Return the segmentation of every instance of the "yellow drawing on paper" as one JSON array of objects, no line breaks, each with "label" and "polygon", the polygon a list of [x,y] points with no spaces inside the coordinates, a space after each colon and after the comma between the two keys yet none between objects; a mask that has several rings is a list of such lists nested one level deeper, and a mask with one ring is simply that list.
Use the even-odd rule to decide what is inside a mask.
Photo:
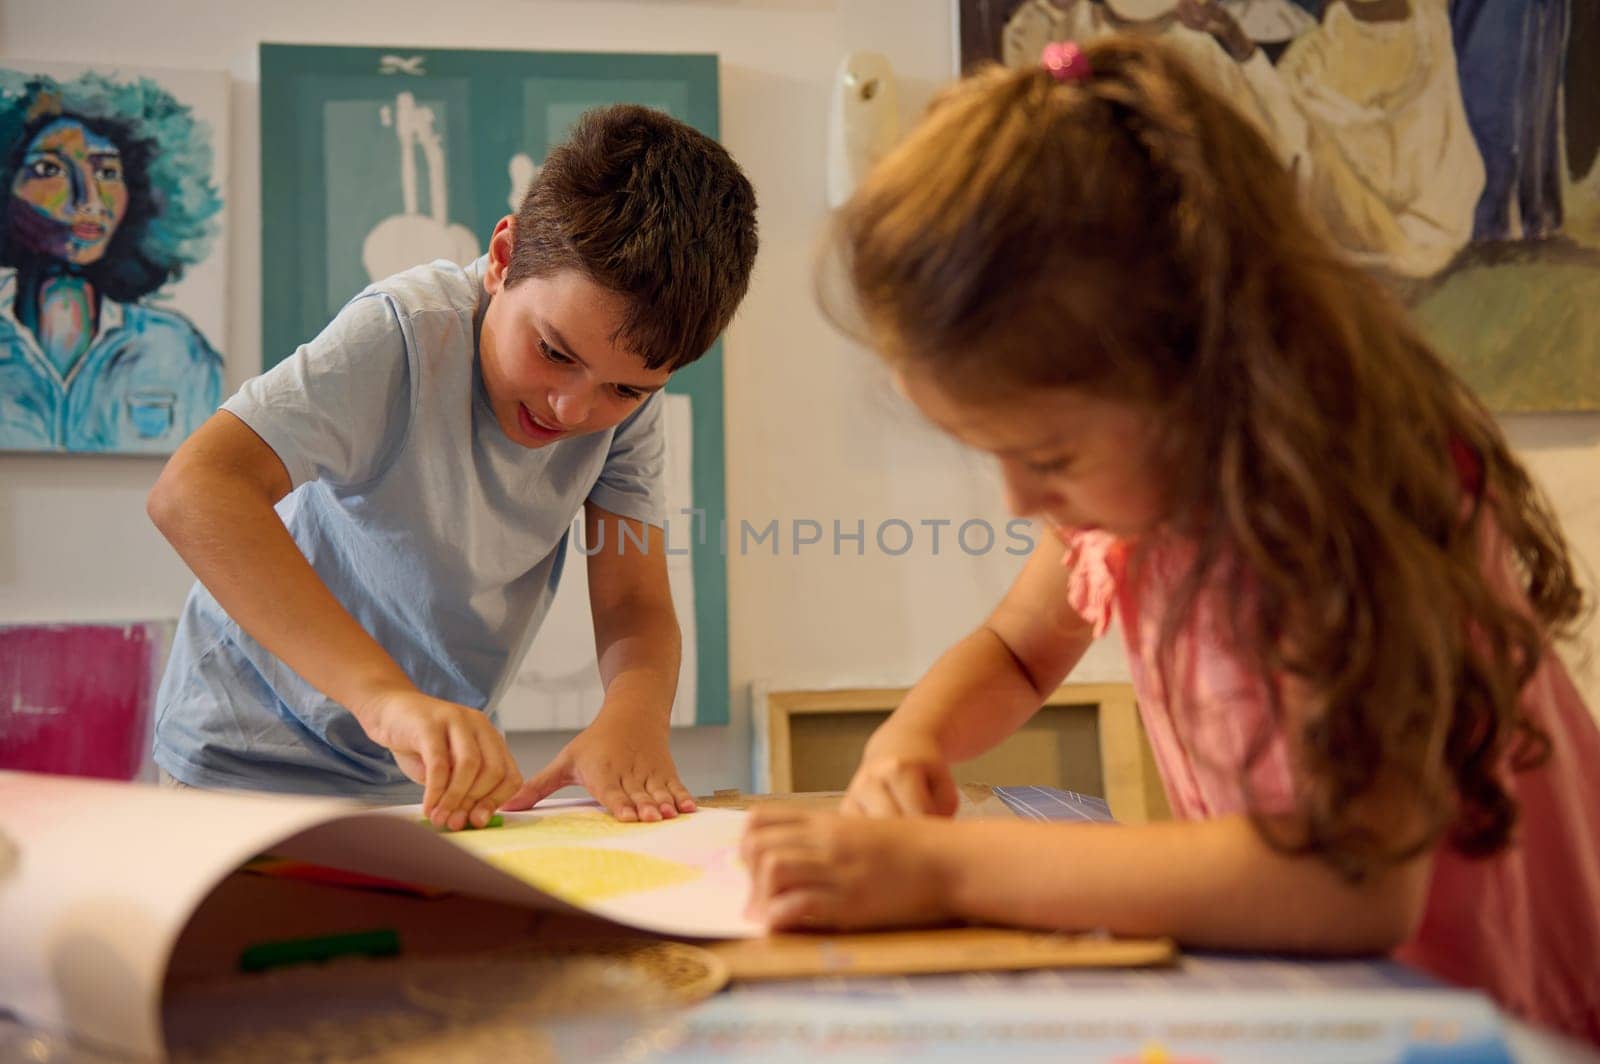
[{"label": "yellow drawing on paper", "polygon": [[578,811],[535,818],[514,820],[496,828],[452,833],[447,836],[451,841],[481,856],[486,856],[509,849],[566,842],[603,839],[663,826],[666,822],[647,823],[618,821],[601,811]]},{"label": "yellow drawing on paper", "polygon": [[661,826],[669,822],[661,821],[652,823],[620,821],[601,811],[578,811],[567,813],[559,813],[534,819],[520,820],[508,824],[495,832],[493,838],[502,841],[508,837],[582,839],[600,838],[635,832]]},{"label": "yellow drawing on paper", "polygon": [[671,886],[698,878],[703,874],[699,868],[680,862],[623,850],[566,846],[537,846],[486,854],[485,859],[505,871],[567,902],[582,905],[629,893]]}]

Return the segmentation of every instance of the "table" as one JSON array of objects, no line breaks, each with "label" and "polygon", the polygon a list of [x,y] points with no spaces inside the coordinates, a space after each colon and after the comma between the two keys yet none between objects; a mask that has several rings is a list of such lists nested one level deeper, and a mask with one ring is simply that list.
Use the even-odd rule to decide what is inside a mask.
[{"label": "table", "polygon": [[[1484,998],[1442,991],[1430,978],[1389,960],[1323,961],[1257,956],[1191,953],[1169,968],[974,973],[909,977],[816,977],[786,982],[736,985],[703,1005],[652,1025],[650,1037],[630,1047],[628,1059],[670,1062],[751,1060],[766,1064],[833,1056],[843,1059],[898,1059],[908,1034],[1033,1032],[1049,1040],[1038,1059],[1071,1060],[1072,1038],[1110,1030],[1108,1024],[1132,1022],[1142,1010],[1165,1017],[1197,1013],[1196,1022],[1215,1022],[1230,1009],[1280,1024],[1369,1023],[1386,1009],[1415,1012],[1416,995],[1437,995],[1447,1021],[1492,1031],[1500,1021],[1517,1064],[1600,1061],[1600,1055],[1495,1013]],[[1110,815],[1102,800],[1047,788],[971,788],[964,788],[962,816],[1013,815],[1048,820],[1104,820]],[[44,1064],[98,1064],[107,1058],[28,1032],[0,1016],[0,1059],[28,1059]],[[1097,1062],[1190,1064],[1154,1045],[1129,1047],[1121,1057],[1093,1056]],[[961,1059],[968,1046],[949,1039],[913,1047],[917,1058]],[[342,981],[324,997],[347,1013],[359,1010],[355,988]],[[765,1030],[768,1041],[743,1053],[737,1034]],[[482,1059],[481,1054],[453,1043],[450,1052],[427,1059]],[[824,808],[838,796],[812,795],[777,798]],[[707,799],[706,805],[750,804],[747,796],[724,794]],[[302,1028],[308,1014],[292,1009],[283,1015]],[[1316,1057],[1273,1057],[1314,1064]],[[486,910],[483,928],[498,927]],[[1504,1063],[1504,1055],[1479,1059]]]},{"label": "table", "polygon": [[[1071,1003],[1092,996],[1105,1009],[1130,1000],[1160,1001],[1165,1007],[1185,996],[1208,1004],[1247,1001],[1293,1013],[1298,1001],[1312,1009],[1340,1009],[1342,1001],[1366,1006],[1377,999],[1398,999],[1404,994],[1430,994],[1446,989],[1430,976],[1388,959],[1330,960],[1215,953],[1185,953],[1174,967],[1152,969],[1066,970],[888,978],[817,978],[778,985],[737,986],[705,1012],[710,1024],[785,1013],[798,1017],[795,1037],[811,1039],[833,1019],[845,1024],[854,1011],[862,1023],[881,1022],[898,1012],[916,1016],[918,1001],[937,1001],[951,1010],[991,1008],[1021,1022],[1033,1012],[1018,1015],[1014,1005],[1021,1000],[1042,1004],[1059,999],[1064,1014],[1072,1013]],[[993,815],[996,811],[990,795],[1014,815],[1030,819],[1058,821],[1109,821],[1111,816],[1104,800],[1047,787],[991,788],[963,788],[963,811],[971,815]],[[1502,1014],[1504,1035],[1517,1064],[1600,1064],[1600,1053]],[[689,1047],[661,1059],[673,1061],[702,1058],[706,1042],[696,1042],[693,1017]],[[774,1064],[786,1059],[782,1043],[764,1046],[754,1060]],[[823,806],[828,796],[804,796],[792,799]],[[872,1010],[872,1005],[898,1004],[900,1008]],[[1149,1058],[1179,1064],[1179,1059],[1153,1055]]]}]

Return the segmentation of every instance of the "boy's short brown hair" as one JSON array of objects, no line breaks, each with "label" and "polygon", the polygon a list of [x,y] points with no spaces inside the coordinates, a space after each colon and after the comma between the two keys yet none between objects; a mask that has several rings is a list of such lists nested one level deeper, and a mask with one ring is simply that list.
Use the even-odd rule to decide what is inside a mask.
[{"label": "boy's short brown hair", "polygon": [[624,104],[592,109],[581,116],[565,142],[552,150],[516,214],[507,283],[576,268],[598,284],[626,296],[630,306],[619,332],[648,368],[677,370],[701,357],[727,325],[747,289],[757,247],[754,192],[747,178],[725,149],[710,138],[660,111]]}]

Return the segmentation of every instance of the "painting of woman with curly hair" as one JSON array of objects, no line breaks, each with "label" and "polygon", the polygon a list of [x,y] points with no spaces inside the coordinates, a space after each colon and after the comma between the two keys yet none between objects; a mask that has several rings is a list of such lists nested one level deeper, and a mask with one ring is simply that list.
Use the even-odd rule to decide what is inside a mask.
[{"label": "painting of woman with curly hair", "polygon": [[222,202],[214,184],[209,126],[156,81],[143,77],[119,80],[93,71],[62,79],[35,72],[0,70],[0,450],[166,454],[216,409],[221,396],[222,358],[189,317],[153,300],[211,252]]}]

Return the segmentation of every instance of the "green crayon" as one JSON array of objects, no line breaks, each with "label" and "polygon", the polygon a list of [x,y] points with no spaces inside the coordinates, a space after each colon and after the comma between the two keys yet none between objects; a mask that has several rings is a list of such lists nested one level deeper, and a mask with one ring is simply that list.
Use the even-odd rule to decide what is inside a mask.
[{"label": "green crayon", "polygon": [[[504,822],[503,817],[499,814],[493,814],[483,827],[487,828],[502,827]],[[478,830],[476,826],[469,819],[462,830]],[[419,818],[419,822],[430,827],[434,825],[425,817]],[[438,829],[444,831],[450,831],[448,827]]]},{"label": "green crayon", "polygon": [[261,943],[248,947],[241,952],[238,964],[241,971],[254,972],[303,963],[327,961],[336,957],[356,955],[376,957],[397,955],[401,950],[398,932],[391,929],[376,929],[367,931]]}]

